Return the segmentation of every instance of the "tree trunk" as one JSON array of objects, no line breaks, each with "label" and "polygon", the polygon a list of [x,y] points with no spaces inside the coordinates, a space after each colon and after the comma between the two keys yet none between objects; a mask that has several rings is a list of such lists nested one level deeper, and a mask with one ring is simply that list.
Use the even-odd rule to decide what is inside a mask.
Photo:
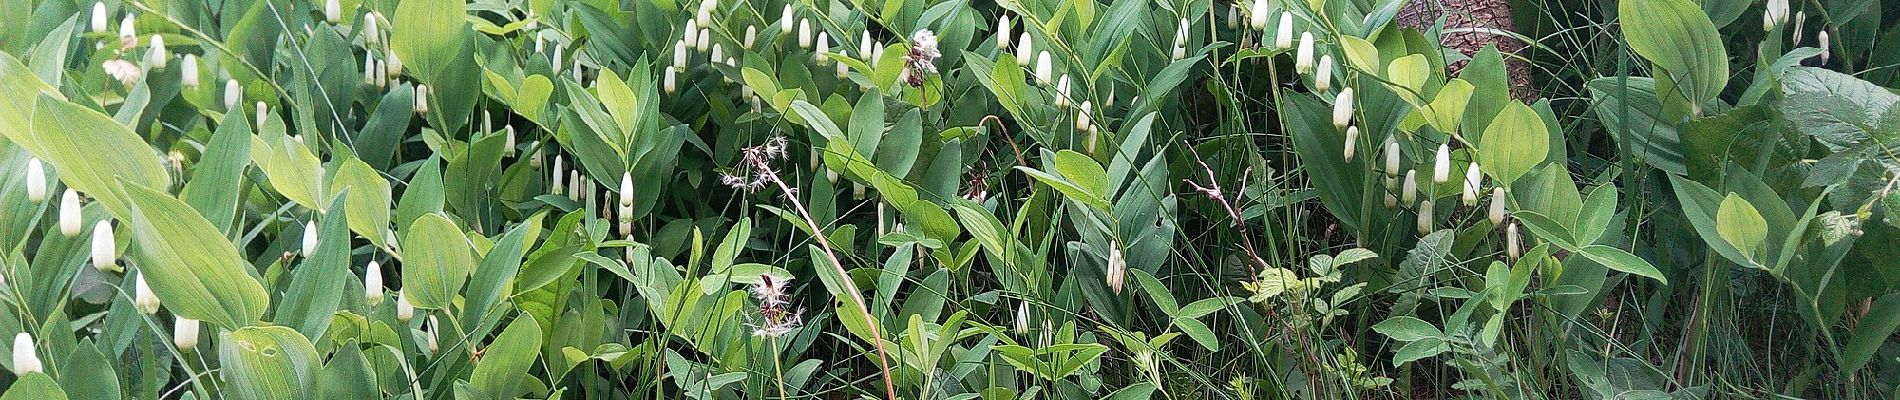
[{"label": "tree trunk", "polygon": [[[1520,59],[1508,55],[1513,54],[1520,55],[1526,47],[1525,43],[1510,37],[1489,33],[1484,30],[1512,32],[1515,28],[1508,0],[1412,0],[1400,10],[1396,20],[1401,27],[1423,31],[1429,29],[1443,16],[1444,22],[1443,31],[1458,31],[1442,34],[1441,46],[1455,49],[1468,56],[1474,55],[1487,46],[1496,45],[1501,53],[1506,54],[1505,60],[1512,96],[1522,101],[1530,101],[1534,96],[1530,84],[1529,66]],[[1460,61],[1448,65],[1448,71],[1455,76],[1467,62]]]}]

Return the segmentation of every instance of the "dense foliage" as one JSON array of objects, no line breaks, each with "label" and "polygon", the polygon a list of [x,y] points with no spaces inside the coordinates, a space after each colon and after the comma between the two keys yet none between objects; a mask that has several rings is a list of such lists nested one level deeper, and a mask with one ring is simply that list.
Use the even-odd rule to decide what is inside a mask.
[{"label": "dense foliage", "polygon": [[[1419,30],[1400,26],[1408,0],[757,0],[0,0],[0,327],[1,399],[104,398],[1109,398],[1896,398],[1900,389],[1900,92],[1900,6],[1877,0],[1508,0],[1515,31],[1449,26],[1461,10],[1426,15]],[[1451,34],[1509,45],[1458,49]]]}]

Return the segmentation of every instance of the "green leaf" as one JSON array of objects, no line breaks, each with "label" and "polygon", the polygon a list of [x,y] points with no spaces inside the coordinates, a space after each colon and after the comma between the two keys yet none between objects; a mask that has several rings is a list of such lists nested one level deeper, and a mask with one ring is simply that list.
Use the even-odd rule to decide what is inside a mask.
[{"label": "green leaf", "polygon": [[1218,338],[1210,328],[1199,320],[1187,318],[1175,318],[1172,321],[1176,327],[1186,334],[1198,344],[1208,351],[1214,351],[1218,349]]},{"label": "green leaf", "polygon": [[[320,221],[317,250],[292,272],[291,283],[272,317],[274,322],[291,327],[308,337],[321,337],[330,326],[331,318],[339,307],[350,273],[350,239],[347,227],[350,218],[343,213],[334,213]],[[345,196],[340,196],[332,203],[332,207],[341,206],[347,207]]]},{"label": "green leaf", "polygon": [[455,223],[439,214],[431,213],[419,218],[406,233],[402,242],[406,251],[403,269],[404,297],[418,308],[433,309],[446,308],[467,280],[474,262],[469,242]]},{"label": "green leaf", "polygon": [[1560,248],[1573,251],[1582,245],[1572,238],[1568,230],[1558,223],[1543,215],[1534,211],[1520,210],[1512,215],[1537,237],[1551,242]]},{"label": "green leaf", "polygon": [[164,193],[128,182],[123,182],[123,191],[133,206],[130,218],[139,268],[147,277],[147,282],[166,308],[176,315],[208,322],[226,329],[234,329],[256,323],[268,308],[271,299],[260,283],[249,274],[250,267],[233,243],[225,239],[221,232],[187,204]]},{"label": "green leaf", "polygon": [[472,385],[490,398],[499,399],[515,398],[519,396],[518,387],[529,371],[542,346],[542,331],[532,315],[523,313],[510,323],[485,349],[486,353],[476,365],[470,379]]},{"label": "green leaf", "polygon": [[1719,237],[1749,257],[1754,257],[1767,237],[1766,221],[1756,208],[1746,200],[1731,192],[1723,199],[1716,213],[1716,230]]},{"label": "green leaf", "polygon": [[60,386],[71,389],[69,396],[83,399],[109,399],[122,397],[120,382],[111,362],[89,338],[74,347],[60,363]]},{"label": "green leaf", "polygon": [[1610,269],[1654,279],[1663,284],[1669,284],[1665,276],[1654,266],[1647,261],[1628,252],[1614,247],[1599,245],[1588,245],[1576,249],[1575,252]]},{"label": "green leaf", "polygon": [[1619,0],[1618,5],[1618,18],[1622,23],[1624,37],[1630,48],[1660,69],[1657,79],[1659,92],[1687,102],[1665,101],[1664,106],[1677,116],[1701,113],[1701,105],[1714,99],[1724,89],[1729,72],[1725,43],[1709,17],[1695,2],[1688,0]]},{"label": "green leaf", "polygon": [[271,187],[286,198],[309,209],[323,211],[326,204],[318,203],[326,197],[323,170],[320,159],[304,144],[283,133],[280,129],[268,129],[251,138],[251,144],[253,161],[267,175]]},{"label": "green leaf", "polygon": [[170,179],[157,154],[138,134],[99,111],[66,101],[57,90],[36,78],[33,73],[10,54],[0,54],[0,93],[6,93],[10,100],[0,104],[0,133],[56,170],[60,181],[73,189],[99,200],[116,217],[122,219],[130,216],[129,206],[117,183],[121,180],[140,186],[163,188],[170,186]]},{"label": "green leaf", "polygon": [[1549,150],[1549,132],[1542,119],[1530,107],[1518,102],[1511,102],[1497,115],[1481,137],[1476,158],[1482,170],[1499,181],[1508,185],[1546,160]]},{"label": "green leaf", "polygon": [[338,167],[331,179],[330,193],[343,193],[347,191],[347,202],[344,210],[348,217],[349,229],[379,247],[385,247],[390,217],[391,191],[389,182],[368,164],[354,157],[347,157],[338,162]]},{"label": "green leaf", "polygon": [[338,400],[376,398],[381,396],[378,384],[378,378],[356,340],[352,339],[341,344],[320,373],[320,381],[332,383],[321,385],[322,398],[328,400]]},{"label": "green leaf", "polygon": [[1846,373],[1856,372],[1864,366],[1879,352],[1879,348],[1885,343],[1897,327],[1900,327],[1900,294],[1888,294],[1881,297],[1868,308],[1864,318],[1855,325],[1853,333],[1842,352],[1841,370]]},{"label": "green leaf", "polygon": [[397,4],[395,12],[388,24],[390,28],[390,46],[404,64],[415,71],[426,82],[431,82],[455,60],[465,43],[466,25],[465,1],[460,0],[406,0]]},{"label": "green leaf", "polygon": [[1145,270],[1137,269],[1130,269],[1129,273],[1156,304],[1166,315],[1177,316],[1181,313],[1177,300],[1164,284]]},{"label": "green leaf", "polygon": [[0,394],[0,400],[63,400],[68,399],[67,394],[55,380],[44,373],[28,373],[20,377],[4,390],[4,394]]},{"label": "green leaf", "polygon": [[1445,336],[1439,329],[1428,322],[1412,316],[1393,316],[1373,326],[1373,330],[1399,341],[1404,342],[1413,342],[1431,338],[1437,338]]},{"label": "green leaf", "polygon": [[238,202],[241,193],[240,188],[245,170],[251,164],[251,132],[247,124],[235,120],[229,123],[220,124],[213,134],[183,191],[180,196],[206,217],[215,226],[227,233],[232,229],[231,224],[238,210]]},{"label": "green leaf", "polygon": [[1449,350],[1449,345],[1439,338],[1435,337],[1429,337],[1416,341],[1410,342],[1398,349],[1392,360],[1393,364],[1397,366],[1413,361],[1434,356]]},{"label": "green leaf", "polygon": [[238,399],[277,399],[312,398],[315,393],[321,358],[307,338],[290,328],[278,326],[261,326],[237,329],[223,336],[219,342],[218,359],[223,364],[219,370],[227,387],[226,394]]}]

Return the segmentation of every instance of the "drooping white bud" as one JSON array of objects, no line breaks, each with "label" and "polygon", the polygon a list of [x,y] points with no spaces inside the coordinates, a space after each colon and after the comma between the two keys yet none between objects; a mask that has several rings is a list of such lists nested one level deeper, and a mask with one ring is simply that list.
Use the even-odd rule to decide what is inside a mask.
[{"label": "drooping white bud", "polygon": [[429,97],[429,87],[425,84],[417,86],[414,96],[415,103],[413,111],[417,114],[426,114],[429,110],[428,95]]},{"label": "drooping white bud", "polygon": [[[1085,100],[1079,105],[1075,122],[1075,129],[1079,132],[1089,132],[1093,130],[1092,115],[1092,101]],[[1094,147],[1091,144],[1090,148]]]},{"label": "drooping white bud", "polygon": [[1016,61],[1019,67],[1024,67],[1028,66],[1032,55],[1035,54],[1033,48],[1033,39],[1026,28],[1021,34],[1017,41],[1017,46],[1015,54]]},{"label": "drooping white bud", "polygon": [[700,51],[706,51],[710,48],[710,44],[712,39],[712,35],[709,28],[701,28],[694,46],[695,50]]},{"label": "drooping white bud", "polygon": [[710,53],[709,54],[709,63],[719,63],[725,58],[722,44],[712,44]]},{"label": "drooping white bud", "polygon": [[565,171],[563,167],[564,157],[560,155],[556,155],[553,165],[552,174],[552,194],[559,196],[565,195],[566,187],[564,179],[565,175]]},{"label": "drooping white bud", "polygon": [[154,34],[149,37],[149,43],[147,55],[147,63],[156,69],[163,69],[168,65],[169,55],[162,35]]},{"label": "drooping white bud", "polygon": [[424,335],[426,339],[426,348],[431,353],[439,352],[439,341],[438,337],[440,333],[439,321],[435,315],[430,315],[427,322],[424,327]]},{"label": "drooping white bud", "polygon": [[1425,235],[1429,234],[1433,231],[1434,223],[1434,209],[1432,200],[1427,199],[1419,204],[1417,211],[1417,224],[1419,235]]},{"label": "drooping white bud", "polygon": [[1275,39],[1275,48],[1281,50],[1292,48],[1293,44],[1293,14],[1289,11],[1283,11],[1278,22]]},{"label": "drooping white bud", "polygon": [[784,33],[791,33],[794,16],[794,10],[792,5],[789,3],[783,7],[781,17],[779,21],[779,27],[782,37]]},{"label": "drooping white bud", "polygon": [[1186,48],[1182,44],[1177,44],[1172,48],[1171,55],[1171,60],[1180,60],[1186,57]]},{"label": "drooping white bud", "polygon": [[1487,217],[1494,226],[1503,223],[1507,216],[1505,191],[1503,187],[1499,186],[1492,189],[1490,203],[1488,208]]},{"label": "drooping white bud", "polygon": [[1441,143],[1436,154],[1433,173],[1433,182],[1441,184],[1449,181],[1451,171],[1450,150],[1447,143]]},{"label": "drooping white bud", "polygon": [[1405,175],[1402,182],[1401,200],[1406,204],[1411,204],[1416,201],[1418,192],[1416,170],[1408,170]]},{"label": "drooping white bud", "polygon": [[1388,191],[1385,194],[1384,198],[1384,202],[1385,208],[1390,209],[1395,208],[1398,202],[1397,197]]},{"label": "drooping white bud", "polygon": [[117,263],[118,253],[112,225],[106,220],[101,220],[96,223],[93,229],[93,236],[91,244],[91,260],[95,268],[101,271],[113,271],[118,269]]},{"label": "drooping white bud", "polygon": [[844,79],[848,77],[848,73],[850,69],[848,64],[844,63],[834,63],[835,71],[835,76],[840,79]]},{"label": "drooping white bud", "polygon": [[811,30],[811,24],[809,19],[802,19],[799,21],[798,40],[798,44],[801,49],[810,49],[813,44],[813,34]]},{"label": "drooping white bud", "polygon": [[710,26],[713,22],[712,17],[717,8],[717,0],[706,0],[701,2],[696,13],[695,17],[698,23],[703,26]]},{"label": "drooping white bud", "polygon": [[334,25],[340,23],[342,15],[342,11],[340,3],[338,0],[326,0],[324,11],[326,22]]},{"label": "drooping white bud", "polygon": [[400,322],[407,323],[412,321],[415,314],[415,308],[408,298],[409,296],[399,291],[396,301],[396,315]]},{"label": "drooping white bud", "polygon": [[135,40],[136,33],[135,20],[130,14],[121,19],[119,27],[119,37],[122,42],[128,42]]},{"label": "drooping white bud", "polygon": [[1313,77],[1315,90],[1321,92],[1329,91],[1333,80],[1334,58],[1329,54],[1320,56],[1318,63],[1317,69]]},{"label": "drooping white bud", "polygon": [[1827,64],[1831,55],[1830,36],[1827,30],[1822,30],[1817,34],[1818,46],[1821,51],[1819,56],[1821,64]]},{"label": "drooping white bud", "polygon": [[1124,285],[1125,278],[1127,267],[1125,258],[1118,242],[1113,242],[1110,245],[1106,274],[1106,283],[1114,294],[1120,294]]},{"label": "drooping white bud", "polygon": [[1054,101],[1056,106],[1066,108],[1071,105],[1070,95],[1071,79],[1068,74],[1064,74],[1057,80],[1056,89],[1056,95]]},{"label": "drooping white bud", "polygon": [[28,197],[31,202],[38,203],[44,201],[46,197],[48,188],[43,163],[41,160],[35,157],[30,159],[28,163],[26,181]]},{"label": "drooping white bud", "polygon": [[145,277],[145,271],[141,271],[135,280],[135,297],[134,306],[136,310],[143,314],[150,315],[157,313],[161,304],[160,300],[152,291]]},{"label": "drooping white bud", "polygon": [[389,78],[394,79],[401,76],[404,65],[397,54],[392,49],[386,49],[384,60],[384,64],[386,67],[386,72]]},{"label": "drooping white bud", "polygon": [[90,25],[92,32],[103,34],[107,32],[108,26],[108,17],[106,8],[103,2],[95,2],[92,8],[91,21]]},{"label": "drooping white bud", "polygon": [[260,132],[263,130],[269,115],[268,105],[262,101],[255,102],[254,128]]},{"label": "drooping white bud", "polygon": [[380,12],[371,12],[367,14],[362,22],[362,37],[365,44],[370,45],[379,44],[381,39],[380,34]]},{"label": "drooping white bud", "polygon": [[174,325],[174,333],[172,339],[173,344],[182,352],[188,352],[193,351],[200,340],[201,322],[197,320],[182,317],[178,317]]},{"label": "drooping white bud", "polygon": [[1302,32],[1296,53],[1295,66],[1296,72],[1303,74],[1311,73],[1315,65],[1315,40],[1310,31],[1306,32]]},{"label": "drooping white bud", "polygon": [[1252,29],[1262,31],[1266,29],[1269,15],[1268,10],[1269,2],[1266,0],[1255,0],[1249,10],[1249,15],[1250,19],[1249,24]]},{"label": "drooping white bud", "polygon": [[996,48],[1000,50],[1005,49],[1009,46],[1011,37],[1010,17],[1006,14],[998,16],[994,36],[996,44]]},{"label": "drooping white bud", "polygon": [[630,171],[624,174],[620,183],[620,190],[619,194],[620,200],[620,206],[627,207],[634,205],[634,188],[633,181]]},{"label": "drooping white bud", "polygon": [[384,286],[380,263],[372,260],[366,265],[363,284],[365,300],[368,305],[373,306],[379,305],[384,299],[386,289]]},{"label": "drooping white bud", "polygon": [[31,334],[24,332],[20,332],[15,337],[12,347],[12,364],[14,374],[23,376],[27,374],[44,372],[44,368],[40,359],[37,355],[37,350],[35,342]]},{"label": "drooping white bud", "polygon": [[1512,222],[1506,226],[1506,249],[1507,259],[1515,261],[1521,256],[1521,237],[1517,222]]},{"label": "drooping white bud", "polygon": [[821,32],[817,34],[816,45],[816,50],[813,55],[815,63],[819,65],[825,65],[830,59],[824,55],[830,52],[830,42],[828,32]]},{"label": "drooping white bud", "polygon": [[1028,333],[1030,321],[1029,322],[1028,306],[1028,302],[1021,302],[1017,308],[1014,323],[1014,332],[1018,335],[1024,335]]},{"label": "drooping white bud", "polygon": [[575,170],[569,172],[569,181],[568,183],[570,199],[574,200],[578,202],[586,199],[589,192],[583,184],[580,169],[576,168]]},{"label": "drooping white bud", "polygon": [[1336,96],[1332,110],[1332,122],[1336,129],[1342,129],[1351,124],[1354,112],[1354,90],[1350,87],[1343,87]]},{"label": "drooping white bud", "polygon": [[[556,42],[552,56],[550,58],[550,70],[555,73],[561,72],[565,61],[564,50],[565,52],[565,45],[557,43]],[[576,82],[580,84],[584,82]]]},{"label": "drooping white bud", "polygon": [[1475,206],[1480,195],[1482,180],[1482,175],[1478,164],[1474,162],[1468,165],[1463,184],[1462,202],[1466,206]]},{"label": "drooping white bud", "polygon": [[698,42],[699,27],[697,21],[692,19],[686,21],[683,31],[684,33],[683,42],[691,44]]},{"label": "drooping white bud", "polygon": [[307,258],[313,256],[318,246],[318,231],[314,221],[307,221],[303,233],[301,245],[301,256]]},{"label": "drooping white bud", "polygon": [[1389,176],[1396,176],[1399,172],[1401,156],[1399,145],[1396,141],[1388,137],[1385,147],[1385,165],[1384,172]]},{"label": "drooping white bud", "polygon": [[1046,51],[1042,51],[1037,55],[1036,66],[1034,71],[1037,83],[1046,85],[1053,83],[1053,67],[1050,54]]},{"label": "drooping white bud", "polygon": [[758,33],[757,27],[755,26],[748,25],[744,34],[743,43],[742,41],[744,47],[749,49],[755,46]]},{"label": "drooping white bud", "polygon": [[1344,143],[1343,155],[1344,161],[1349,162],[1353,160],[1355,153],[1356,145],[1358,141],[1359,129],[1355,126],[1349,126],[1346,131],[1346,135]]},{"label": "drooping white bud", "polygon": [[81,208],[77,192],[69,188],[63,192],[60,206],[59,223],[60,230],[63,235],[69,238],[77,237],[80,233],[81,227]]},{"label": "drooping white bud", "polygon": [[875,51],[873,47],[874,43],[870,34],[868,31],[861,31],[860,40],[858,43],[858,57],[864,59],[867,65],[873,63],[874,61],[871,56]]},{"label": "drooping white bud", "polygon": [[187,54],[183,59],[181,67],[181,83],[188,88],[196,88],[200,85],[200,80],[198,62],[196,55],[192,54]]}]

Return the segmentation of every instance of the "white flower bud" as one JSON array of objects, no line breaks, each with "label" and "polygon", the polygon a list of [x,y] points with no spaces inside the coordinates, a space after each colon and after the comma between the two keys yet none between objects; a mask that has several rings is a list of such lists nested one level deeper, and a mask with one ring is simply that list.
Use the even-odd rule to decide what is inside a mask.
[{"label": "white flower bud", "polygon": [[694,46],[696,51],[707,51],[710,47],[712,36],[709,28],[701,28]]},{"label": "white flower bud", "polygon": [[813,44],[813,34],[811,30],[811,24],[809,19],[802,19],[799,21],[798,40],[798,44],[801,49],[810,49]]},{"label": "white flower bud", "polygon": [[269,115],[268,105],[264,101],[259,101],[255,103],[254,111],[255,110],[254,124],[255,129],[261,132],[263,130]]},{"label": "white flower bud", "polygon": [[871,56],[876,50],[872,47],[874,43],[870,34],[868,31],[861,31],[860,40],[858,43],[858,57],[863,58],[866,63],[869,64],[875,61]]},{"label": "white flower bud", "polygon": [[815,62],[820,65],[824,65],[830,60],[824,55],[830,52],[830,42],[828,32],[821,32],[817,34],[816,45],[816,50],[813,55]]},{"label": "white flower bud", "polygon": [[1763,31],[1772,31],[1776,26],[1772,13],[1764,13],[1763,16],[1762,27]]},{"label": "white flower bud", "polygon": [[1794,21],[1794,27],[1792,30],[1792,41],[1798,48],[1804,38],[1806,15],[1804,10],[1795,14]]},{"label": "white flower bud", "polygon": [[1425,235],[1430,234],[1433,230],[1434,209],[1433,205],[1433,201],[1428,199],[1420,203],[1417,212],[1417,224],[1419,235]]},{"label": "white flower bud", "polygon": [[389,78],[393,79],[399,77],[402,73],[404,65],[397,54],[391,48],[385,52],[384,63],[386,67],[386,72]]},{"label": "white flower bud", "polygon": [[108,17],[106,8],[103,2],[95,2],[92,8],[91,21],[90,25],[92,32],[99,33],[106,33],[108,28]]},{"label": "white flower bud", "polygon": [[844,79],[848,77],[848,73],[850,69],[848,64],[844,63],[834,63],[835,71],[835,76],[840,79]]},{"label": "white flower bud", "polygon": [[384,286],[380,263],[374,261],[370,261],[365,268],[365,274],[363,283],[365,300],[368,305],[373,306],[379,305],[384,299],[386,289]]},{"label": "white flower bud", "polygon": [[35,341],[30,333],[20,332],[15,337],[12,349],[12,364],[14,374],[23,376],[27,374],[45,372],[42,363],[38,356]]},{"label": "white flower bud", "polygon": [[674,94],[677,90],[677,75],[678,67],[669,66],[664,69],[663,78],[663,88],[667,95]]},{"label": "white flower bud", "polygon": [[377,60],[373,58],[365,58],[363,66],[363,79],[365,84],[378,85],[381,76],[377,68]]},{"label": "white flower bud", "polygon": [[1118,295],[1122,292],[1123,285],[1127,269],[1126,261],[1118,242],[1115,242],[1110,244],[1110,252],[1108,257],[1106,275],[1106,282],[1112,292]]},{"label": "white flower bud", "polygon": [[79,200],[78,193],[68,187],[63,193],[60,206],[59,223],[60,230],[63,235],[69,238],[73,238],[79,235],[81,228],[81,206]]},{"label": "white flower bud", "polygon": [[686,21],[683,31],[684,33],[683,41],[690,44],[698,42],[699,33],[700,29],[696,20],[690,19]]},{"label": "white flower bud", "polygon": [[1293,14],[1289,11],[1283,11],[1280,17],[1275,38],[1275,49],[1285,49],[1292,48],[1293,44]]},{"label": "white flower bud", "polygon": [[1056,89],[1056,95],[1054,101],[1056,106],[1066,108],[1071,105],[1071,95],[1070,91],[1071,83],[1071,79],[1068,74],[1064,74],[1057,80]]},{"label": "white flower bud", "polygon": [[565,194],[565,171],[563,167],[564,157],[558,154],[554,159],[552,174],[552,194],[559,196]]},{"label": "white flower bud", "polygon": [[1352,122],[1354,111],[1354,90],[1350,87],[1345,87],[1340,90],[1335,99],[1332,110],[1332,122],[1336,129],[1343,129]]},{"label": "white flower bud", "polygon": [[568,186],[570,199],[578,202],[584,200],[588,194],[588,190],[584,187],[580,171],[577,167],[575,170],[569,172],[569,179]]},{"label": "white flower bud", "polygon": [[307,258],[313,256],[318,246],[318,231],[314,221],[307,221],[303,233],[301,245],[301,256]]},{"label": "white flower bud", "polygon": [[145,271],[141,271],[135,280],[135,298],[134,305],[135,309],[141,313],[148,315],[157,314],[161,304],[160,300],[152,291],[145,277]]},{"label": "white flower bud", "polygon": [[1515,261],[1521,256],[1521,237],[1517,223],[1513,222],[1506,226],[1506,249],[1507,259]]},{"label": "white flower bud", "polygon": [[227,111],[235,111],[242,98],[243,94],[241,86],[233,79],[227,79],[224,92],[224,104]]},{"label": "white flower bud", "polygon": [[409,300],[407,295],[399,292],[396,302],[396,311],[397,317],[401,322],[406,323],[412,321],[415,314],[415,307]]},{"label": "white flower bud", "polygon": [[791,32],[794,15],[794,10],[792,5],[789,3],[783,7],[781,18],[779,21],[779,28],[782,34]]},{"label": "white flower bud", "polygon": [[706,0],[701,2],[696,13],[695,17],[698,23],[703,26],[710,26],[713,22],[712,17],[717,8],[717,0]]},{"label": "white flower bud", "polygon": [[1317,70],[1313,77],[1315,90],[1321,92],[1329,91],[1333,80],[1334,58],[1329,54],[1323,55],[1319,58]]},{"label": "white flower bud", "polygon": [[1020,302],[1016,312],[1014,326],[1014,332],[1018,335],[1024,335],[1028,333],[1029,325],[1028,302]]},{"label": "white flower bud", "polygon": [[135,20],[130,14],[121,19],[121,22],[119,28],[119,37],[122,42],[129,42],[135,40],[136,33]]},{"label": "white flower bud", "polygon": [[1482,175],[1478,164],[1474,162],[1468,165],[1464,181],[1462,197],[1462,201],[1465,206],[1473,206],[1477,204],[1482,183]]},{"label": "white flower bud", "polygon": [[371,12],[365,15],[365,19],[362,22],[362,36],[364,43],[370,45],[379,44],[381,39],[380,35],[379,12]]},{"label": "white flower bud", "polygon": [[672,61],[674,67],[685,68],[687,61],[687,41],[679,41],[674,44]]},{"label": "white flower bud", "polygon": [[1494,187],[1491,193],[1490,204],[1488,208],[1487,216],[1490,221],[1494,225],[1502,224],[1507,216],[1507,207],[1504,187]]},{"label": "white flower bud", "polygon": [[415,103],[413,111],[417,114],[426,114],[429,110],[428,96],[429,94],[429,87],[425,84],[417,86],[414,96]]},{"label": "white flower bud", "polygon": [[28,196],[29,200],[35,203],[41,202],[45,200],[47,194],[48,186],[42,161],[37,158],[31,158],[28,163],[26,181]]},{"label": "white flower bud", "polygon": [[174,346],[178,348],[181,352],[189,352],[194,350],[200,339],[201,321],[180,317],[175,321],[174,328],[174,333],[172,339]]},{"label": "white flower bud", "polygon": [[1171,60],[1180,60],[1186,57],[1186,53],[1187,49],[1182,45],[1178,44],[1172,48],[1171,55]]},{"label": "white flower bud", "polygon": [[147,55],[147,63],[157,69],[163,69],[168,65],[169,55],[162,35],[154,34],[149,37],[149,43]]},{"label": "white flower bud", "polygon": [[112,271],[118,269],[117,262],[118,255],[115,237],[111,223],[105,219],[95,223],[91,245],[91,260],[95,268],[101,271]]},{"label": "white flower bud", "polygon": [[758,33],[757,27],[748,25],[746,29],[743,40],[743,46],[749,49],[755,46]]},{"label": "white flower bud", "polygon": [[1396,176],[1399,172],[1401,154],[1399,146],[1397,142],[1391,138],[1388,138],[1385,148],[1385,167],[1384,172],[1389,176]]},{"label": "white flower bud", "polygon": [[[1092,101],[1084,100],[1078,108],[1077,114],[1075,122],[1075,127],[1078,132],[1088,132],[1092,130]],[[1091,144],[1090,148],[1094,147]]]},{"label": "white flower bud", "polygon": [[1416,170],[1408,170],[1405,175],[1402,182],[1401,200],[1406,204],[1413,204],[1417,199],[1418,186],[1417,188]]},{"label": "white flower bud", "polygon": [[634,205],[634,189],[633,180],[630,171],[624,174],[620,183],[620,206],[627,207]]},{"label": "white flower bud", "polygon": [[1268,10],[1269,2],[1266,0],[1255,0],[1249,10],[1249,15],[1250,19],[1249,24],[1252,29],[1262,31],[1266,30],[1268,19]]},{"label": "white flower bud", "polygon": [[859,200],[863,200],[866,196],[866,188],[864,184],[858,183],[853,183],[852,188],[852,194],[854,199]]},{"label": "white flower bud", "polygon": [[1818,46],[1821,51],[1819,56],[1821,64],[1825,64],[1829,61],[1831,54],[1830,37],[1828,31],[1822,30],[1817,34]]},{"label": "white flower bud", "polygon": [[1010,18],[1006,13],[997,17],[996,28],[994,38],[996,42],[996,47],[1000,50],[1005,49],[1010,45],[1011,33]]},{"label": "white flower bud", "polygon": [[1296,52],[1295,67],[1297,73],[1306,74],[1312,72],[1315,62],[1315,40],[1310,31],[1306,32],[1302,32],[1298,48]]},{"label": "white flower bud", "polygon": [[1043,51],[1038,54],[1034,72],[1037,83],[1046,85],[1053,83],[1053,67],[1050,54],[1046,51]]},{"label": "white flower bud", "polygon": [[188,88],[197,88],[200,83],[199,69],[197,57],[193,54],[188,54],[184,56],[181,68],[181,83]]},{"label": "white flower bud", "polygon": [[1392,193],[1386,191],[1384,198],[1384,204],[1387,209],[1391,209],[1397,206],[1398,200]]},{"label": "white flower bud", "polygon": [[1028,66],[1034,52],[1033,47],[1033,39],[1026,28],[1018,38],[1016,51],[1015,55],[1016,61],[1019,67],[1024,67]]},{"label": "white flower bud", "polygon": [[1436,154],[1433,172],[1433,182],[1441,184],[1449,181],[1451,170],[1450,151],[1447,143],[1441,143]]},{"label": "white flower bud", "polygon": [[439,352],[439,323],[436,315],[430,315],[427,323],[424,327],[424,334],[426,341],[426,348],[431,353],[435,353]]},{"label": "white flower bud", "polygon": [[341,6],[338,0],[327,0],[325,4],[324,13],[327,22],[334,25],[340,23],[342,15],[342,11]]},{"label": "white flower bud", "polygon": [[709,63],[719,63],[725,58],[722,44],[712,44],[710,53],[709,54]]},{"label": "white flower bud", "polygon": [[1346,135],[1344,143],[1343,157],[1345,162],[1351,162],[1354,157],[1359,134],[1359,129],[1355,126],[1349,126],[1346,131]]}]

